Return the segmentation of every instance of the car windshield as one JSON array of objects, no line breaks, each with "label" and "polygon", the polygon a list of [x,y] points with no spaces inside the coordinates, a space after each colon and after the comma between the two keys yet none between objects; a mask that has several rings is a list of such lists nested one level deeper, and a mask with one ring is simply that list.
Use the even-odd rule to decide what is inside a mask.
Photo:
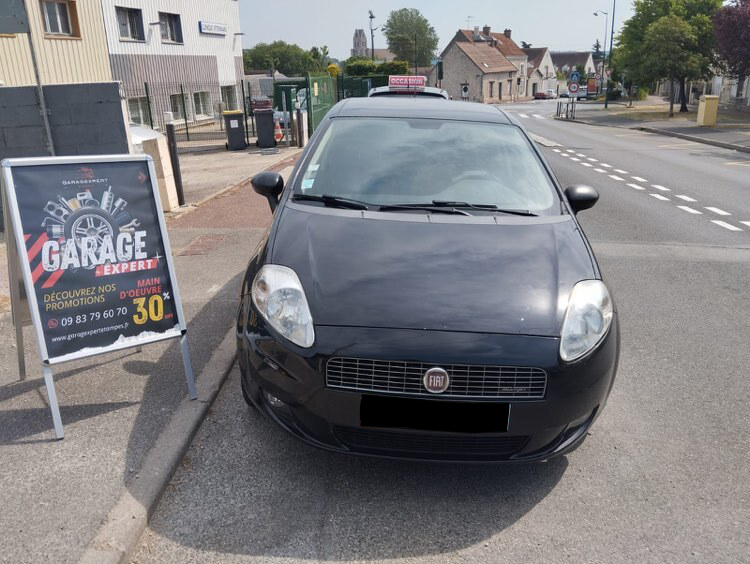
[{"label": "car windshield", "polygon": [[560,214],[559,199],[548,175],[521,131],[516,126],[448,120],[388,118],[335,118],[324,134],[295,187],[295,194],[326,195],[355,200],[374,206],[408,203],[430,203],[434,200],[463,202],[474,205],[496,206],[503,209],[526,210],[535,214]]}]

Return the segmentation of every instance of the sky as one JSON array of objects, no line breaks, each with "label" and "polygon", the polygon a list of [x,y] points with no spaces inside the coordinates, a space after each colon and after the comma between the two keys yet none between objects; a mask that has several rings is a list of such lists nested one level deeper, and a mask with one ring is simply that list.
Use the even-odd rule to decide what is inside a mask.
[{"label": "sky", "polygon": [[[606,15],[594,16],[593,11],[602,10],[612,14],[613,0],[465,0],[454,2],[442,0],[289,0],[262,3],[258,0],[239,0],[239,4],[244,47],[249,48],[261,42],[270,42],[280,39],[309,50],[312,46],[328,45],[330,57],[345,59],[349,57],[355,28],[365,28],[370,47],[368,10],[372,10],[375,16],[374,25],[379,26],[385,22],[390,11],[406,7],[419,9],[435,29],[439,38],[438,51],[442,50],[459,28],[467,28],[467,17],[472,16],[469,27],[490,25],[493,31],[501,31],[510,27],[513,40],[520,45],[523,40],[535,47],[547,47],[554,51],[569,50],[589,50],[597,38],[602,42]],[[614,0],[616,4],[615,23],[615,36],[625,20],[633,15],[632,0]],[[387,48],[385,39],[378,29],[375,33],[375,48]],[[609,47],[609,27],[606,40]]]}]

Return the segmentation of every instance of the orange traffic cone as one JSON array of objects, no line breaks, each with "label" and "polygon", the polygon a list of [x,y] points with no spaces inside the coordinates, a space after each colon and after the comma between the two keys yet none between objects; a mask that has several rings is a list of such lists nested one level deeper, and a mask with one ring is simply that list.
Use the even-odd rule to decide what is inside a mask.
[{"label": "orange traffic cone", "polygon": [[275,119],[275,124],[274,135],[276,142],[280,142],[283,138],[283,133],[280,126],[280,122],[279,119]]}]

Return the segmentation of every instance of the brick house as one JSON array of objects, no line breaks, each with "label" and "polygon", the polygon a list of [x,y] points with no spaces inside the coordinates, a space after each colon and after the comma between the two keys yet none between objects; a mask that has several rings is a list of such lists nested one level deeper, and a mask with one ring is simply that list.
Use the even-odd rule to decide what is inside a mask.
[{"label": "brick house", "polygon": [[453,98],[488,103],[515,100],[525,97],[526,71],[529,57],[511,40],[511,30],[507,29],[502,33],[492,33],[490,26],[484,26],[481,30],[476,26],[473,31],[460,29],[442,53],[440,58],[443,62],[443,80],[441,85]]}]

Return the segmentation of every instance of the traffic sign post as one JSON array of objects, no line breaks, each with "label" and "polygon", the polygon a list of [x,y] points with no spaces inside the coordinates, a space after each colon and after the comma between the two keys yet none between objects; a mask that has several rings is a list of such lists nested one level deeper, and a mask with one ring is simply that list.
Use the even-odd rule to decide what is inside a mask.
[{"label": "traffic sign post", "polygon": [[579,89],[579,85],[578,82],[570,82],[568,85],[568,90],[570,94],[574,94],[578,93]]}]

